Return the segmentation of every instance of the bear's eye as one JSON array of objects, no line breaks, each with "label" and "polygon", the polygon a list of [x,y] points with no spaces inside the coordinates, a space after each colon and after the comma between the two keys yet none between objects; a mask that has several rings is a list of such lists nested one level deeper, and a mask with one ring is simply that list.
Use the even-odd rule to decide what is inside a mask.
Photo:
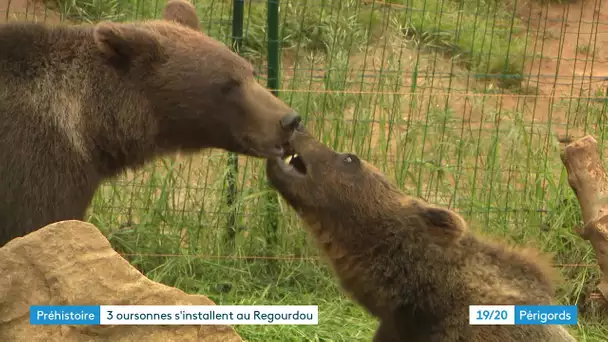
[{"label": "bear's eye", "polygon": [[232,79],[231,79],[224,83],[223,83],[221,87],[220,88],[220,92],[225,95],[229,93],[240,86],[240,82],[236,80]]},{"label": "bear's eye", "polygon": [[352,154],[346,154],[343,158],[343,162],[346,164],[351,164],[356,163],[359,161],[358,157]]}]

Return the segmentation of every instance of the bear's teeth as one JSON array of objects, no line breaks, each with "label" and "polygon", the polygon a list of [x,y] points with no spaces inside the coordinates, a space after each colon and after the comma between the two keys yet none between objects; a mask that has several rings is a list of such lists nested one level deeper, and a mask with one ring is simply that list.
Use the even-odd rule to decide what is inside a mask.
[{"label": "bear's teeth", "polygon": [[284,162],[287,164],[289,164],[293,158],[294,158],[298,155],[296,154],[292,154],[294,155],[291,155],[286,158],[285,158]]}]

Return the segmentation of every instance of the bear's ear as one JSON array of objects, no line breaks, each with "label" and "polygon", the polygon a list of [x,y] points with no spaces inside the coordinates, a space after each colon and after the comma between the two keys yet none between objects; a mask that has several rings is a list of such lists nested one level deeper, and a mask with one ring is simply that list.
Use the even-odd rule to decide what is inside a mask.
[{"label": "bear's ear", "polygon": [[196,11],[195,7],[190,3],[186,1],[182,0],[169,0],[163,10],[162,15],[164,20],[176,22],[186,27],[196,30],[200,30],[200,22],[198,17]]},{"label": "bear's ear", "polygon": [[160,43],[152,33],[136,27],[122,24],[104,22],[98,24],[94,30],[94,38],[96,45],[104,57],[116,65],[129,65],[136,61],[151,61],[159,57],[160,53]]},{"label": "bear's ear", "polygon": [[420,215],[427,225],[427,230],[437,242],[442,244],[456,241],[463,235],[467,228],[466,223],[460,215],[448,209],[434,206],[423,206],[420,212]]}]

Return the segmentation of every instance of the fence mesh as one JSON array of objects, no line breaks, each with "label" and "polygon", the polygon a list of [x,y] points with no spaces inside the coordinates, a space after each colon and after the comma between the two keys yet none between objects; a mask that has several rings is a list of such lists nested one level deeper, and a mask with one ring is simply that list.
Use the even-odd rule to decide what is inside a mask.
[{"label": "fence mesh", "polygon": [[[306,125],[321,141],[340,151],[353,151],[380,168],[409,194],[456,210],[485,232],[522,244],[534,239],[542,249],[552,252],[568,283],[560,292],[566,302],[578,301],[585,284],[591,284],[598,274],[594,267],[564,267],[596,264],[591,247],[572,232],[581,222],[580,211],[560,159],[561,142],[591,133],[603,147],[606,132],[607,78],[608,7],[602,0],[573,2],[468,0],[342,0],[281,0],[278,21],[281,62],[277,95],[302,114]],[[160,160],[104,184],[96,195],[87,218],[110,236],[113,245],[153,279],[194,291],[224,293],[199,280],[201,270],[225,256],[240,260],[220,265],[232,272],[261,258],[287,259],[292,271],[282,267],[276,284],[304,283],[300,277],[323,275],[315,285],[305,285],[313,292],[333,281],[321,262],[312,271],[301,271],[303,262],[318,255],[296,217],[266,185],[263,161],[238,156],[234,202],[228,206],[228,153],[214,149],[191,156],[181,154]],[[160,18],[163,0],[59,0],[43,3],[24,0],[0,0],[5,21],[21,19],[72,23]],[[268,82],[268,11],[273,1],[194,0],[204,32],[232,47],[234,7],[243,6],[243,33],[238,52],[255,65],[262,84]],[[230,214],[235,221],[234,250],[222,244],[230,234]],[[278,221],[277,232],[269,231],[275,217]],[[263,280],[255,285],[264,289]]]}]

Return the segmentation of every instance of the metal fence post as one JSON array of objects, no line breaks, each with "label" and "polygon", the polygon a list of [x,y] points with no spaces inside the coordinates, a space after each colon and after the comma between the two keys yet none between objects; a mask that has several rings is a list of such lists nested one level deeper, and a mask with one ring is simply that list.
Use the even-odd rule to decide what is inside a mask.
[{"label": "metal fence post", "polygon": [[[280,69],[280,54],[279,31],[279,0],[268,0],[267,9],[267,51],[268,55],[267,72],[267,86],[276,97],[278,93],[280,77],[279,73]],[[268,199],[269,207],[266,211],[266,220],[267,230],[266,239],[268,247],[277,243],[278,219],[277,213],[278,211],[278,201],[276,192],[269,192]]]},{"label": "metal fence post", "polygon": [[[229,243],[234,243],[234,240],[237,229],[236,224],[237,207],[233,207],[235,203],[237,190],[236,183],[238,172],[238,155],[235,153],[230,153],[228,157],[228,165],[227,181],[228,185],[227,204],[230,209],[227,221],[227,239]],[[244,8],[244,0],[233,0],[232,36],[232,49],[239,55],[243,36]]]}]

